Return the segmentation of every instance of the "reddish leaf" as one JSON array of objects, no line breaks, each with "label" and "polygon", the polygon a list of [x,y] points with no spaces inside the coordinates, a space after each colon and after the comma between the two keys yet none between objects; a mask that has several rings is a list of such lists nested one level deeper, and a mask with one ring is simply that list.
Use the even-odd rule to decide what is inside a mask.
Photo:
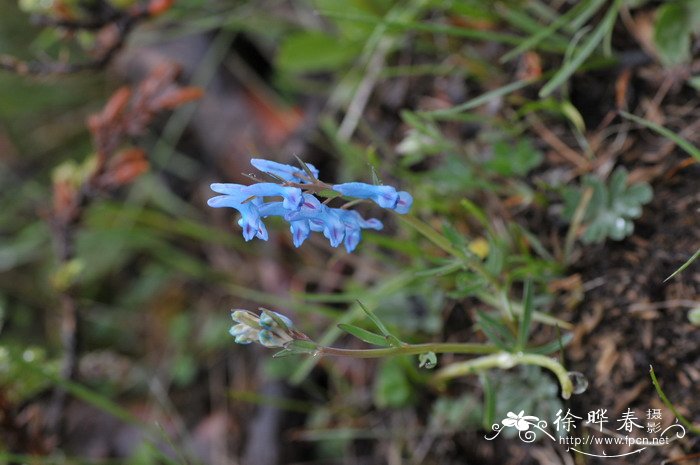
[{"label": "reddish leaf", "polygon": [[122,87],[114,93],[105,106],[103,110],[99,115],[99,117],[104,124],[115,120],[118,116],[122,115],[130,100],[132,93],[128,87]]},{"label": "reddish leaf", "polygon": [[183,88],[174,88],[167,91],[153,101],[153,110],[166,109],[173,109],[183,104],[199,99],[203,96],[203,89],[196,87],[187,87]]},{"label": "reddish leaf", "polygon": [[174,2],[174,0],[151,0],[148,5],[148,13],[152,16],[160,15],[170,9]]},{"label": "reddish leaf", "polygon": [[129,183],[149,169],[149,164],[146,158],[145,152],[139,148],[131,148],[120,152],[113,157],[109,162],[104,172],[97,181],[98,185],[103,188],[115,188]]}]

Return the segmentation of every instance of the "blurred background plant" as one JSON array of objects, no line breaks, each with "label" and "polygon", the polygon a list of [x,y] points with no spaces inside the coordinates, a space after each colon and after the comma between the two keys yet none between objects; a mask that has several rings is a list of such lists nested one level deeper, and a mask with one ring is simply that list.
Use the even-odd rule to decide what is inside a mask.
[{"label": "blurred background plant", "polygon": [[[114,459],[128,463],[401,463],[566,463],[565,452],[503,440],[486,443],[481,432],[513,410],[549,419],[559,408],[663,408],[647,377],[652,362],[667,394],[689,420],[697,422],[698,344],[692,315],[700,290],[696,262],[662,283],[698,249],[697,50],[698,2],[590,1],[386,1],[222,2],[206,0],[91,2],[0,0],[0,199],[0,460],[9,463],[91,463]],[[270,242],[245,244],[230,214],[206,208],[210,182],[245,182],[253,156],[292,163],[295,154],[319,167],[329,182],[382,181],[414,195],[413,215],[403,219],[366,204],[356,208],[385,222],[384,232],[367,232],[352,256],[314,236],[297,251],[282,221],[269,220]],[[231,344],[229,309],[263,305],[284,313],[320,345],[367,349],[366,330],[375,330],[362,307],[377,317],[396,339],[409,343],[486,343],[515,354],[525,349],[556,356],[567,369],[581,371],[592,384],[588,392],[563,403],[555,378],[536,366],[484,371],[436,390],[430,358],[395,357],[379,361],[312,357],[272,358],[262,349]],[[437,357],[438,368],[466,363],[461,355]],[[698,443],[689,438],[672,449],[677,454],[689,453]],[[528,281],[532,313],[522,304]],[[143,93],[162,100],[144,107]]]}]

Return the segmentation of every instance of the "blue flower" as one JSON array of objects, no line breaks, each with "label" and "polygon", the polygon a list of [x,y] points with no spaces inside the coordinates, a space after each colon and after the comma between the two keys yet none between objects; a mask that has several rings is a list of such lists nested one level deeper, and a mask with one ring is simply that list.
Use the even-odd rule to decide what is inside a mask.
[{"label": "blue flower", "polygon": [[410,193],[401,190],[398,194],[398,200],[396,205],[394,208],[395,211],[400,214],[407,214],[411,207],[413,202],[413,198]]},{"label": "blue flower", "polygon": [[390,186],[381,186],[358,182],[347,183],[334,185],[332,189],[342,195],[352,197],[372,200],[383,208],[387,208],[394,209],[398,200],[398,194],[395,188]]},{"label": "blue flower", "polygon": [[243,228],[243,237],[247,242],[256,236],[267,239],[267,232],[258,212],[258,207],[263,201],[257,197],[246,202],[250,197],[241,191],[247,186],[236,184],[215,183],[210,186],[213,191],[224,195],[217,196],[208,200],[208,205],[215,208],[220,208],[224,207],[233,208],[239,211],[241,217],[238,223]]},{"label": "blue flower", "polygon": [[345,196],[372,200],[383,208],[395,210],[397,213],[404,214],[408,213],[413,202],[412,196],[407,192],[403,191],[397,192],[395,188],[391,186],[374,185],[358,182],[349,182],[351,183],[337,184],[332,187],[333,190]]},{"label": "blue flower", "polygon": [[353,210],[334,209],[336,213],[341,219],[345,226],[345,237],[344,244],[348,254],[355,250],[361,239],[361,229],[371,229],[380,230],[383,228],[383,224],[377,219],[373,219],[365,220],[360,214]]},{"label": "blue flower", "polygon": [[[261,171],[275,176],[286,181],[300,183],[310,183],[308,176],[305,171],[300,168],[264,159],[251,159],[251,164],[256,168]],[[315,178],[318,178],[319,174],[318,170],[311,163],[306,163],[307,168],[311,171]]]},{"label": "blue flower", "polygon": [[307,194],[303,194],[304,201],[299,211],[290,213],[285,216],[286,220],[291,221],[308,220],[309,228],[312,231],[316,231],[323,232],[324,236],[328,239],[332,247],[338,247],[343,240],[345,231],[345,226],[336,212],[320,202],[313,195]]},{"label": "blue flower", "polygon": [[285,217],[283,216],[290,212],[284,208],[282,201],[277,201],[271,202],[264,203],[257,208],[261,217],[264,218],[271,216],[276,216]]},{"label": "blue flower", "polygon": [[257,183],[245,187],[240,191],[248,197],[255,196],[261,197],[270,196],[281,196],[284,198],[283,205],[284,208],[289,210],[296,211],[300,208],[302,201],[302,193],[299,188],[291,187],[286,187],[279,184],[271,183]]},{"label": "blue flower", "polygon": [[296,248],[300,247],[303,243],[309,236],[311,231],[310,226],[308,220],[300,220],[296,221],[290,221],[290,230],[292,235],[293,243]]},{"label": "blue flower", "polygon": [[[308,220],[302,219],[303,220],[289,221],[290,225],[290,229],[295,247],[300,247],[310,234],[311,231]],[[260,217],[265,218],[271,216],[275,216],[284,217],[292,212],[284,208],[283,202],[271,202],[263,204],[259,208]]]},{"label": "blue flower", "polygon": [[[299,248],[312,232],[321,232],[329,240],[331,247],[338,247],[343,241],[347,251],[352,252],[360,242],[363,229],[381,230],[383,226],[382,222],[375,218],[365,219],[356,211],[342,208],[332,208],[323,203],[311,193],[330,188],[344,196],[371,200],[384,208],[391,209],[401,214],[409,213],[414,198],[406,191],[397,191],[393,186],[381,186],[358,182],[352,182],[330,186],[318,180],[318,172],[313,165],[305,164],[314,176],[307,175],[305,171],[296,167],[262,159],[254,159],[250,161],[257,169],[275,176],[284,182],[280,184],[269,182],[262,182],[248,185],[216,183],[211,185],[212,190],[221,194],[208,200],[209,205],[216,208],[225,207],[236,209],[241,215],[238,223],[243,231],[243,236],[247,242],[255,237],[268,241],[268,232],[262,219],[272,216],[281,217],[289,223],[293,244]],[[283,200],[265,201],[265,197],[281,197]],[[262,332],[268,328],[257,328]],[[246,332],[245,339],[249,336]]]}]

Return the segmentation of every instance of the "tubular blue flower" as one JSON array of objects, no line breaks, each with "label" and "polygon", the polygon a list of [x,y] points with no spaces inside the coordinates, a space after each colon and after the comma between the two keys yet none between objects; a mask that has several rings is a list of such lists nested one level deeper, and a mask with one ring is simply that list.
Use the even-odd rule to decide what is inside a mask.
[{"label": "tubular blue flower", "polygon": [[373,229],[380,230],[383,228],[383,224],[378,220],[373,218],[369,220],[365,220],[359,213],[353,210],[334,209],[336,213],[341,219],[345,226],[345,237],[344,244],[348,254],[355,250],[361,239],[361,229]]},{"label": "tubular blue flower", "polygon": [[225,194],[211,198],[207,202],[209,206],[216,208],[228,207],[238,210],[241,215],[241,217],[238,223],[243,229],[243,237],[247,242],[256,236],[267,239],[267,232],[260,218],[258,207],[262,203],[261,199],[255,198],[245,202],[250,196],[241,191],[245,186],[234,184],[226,184],[216,183],[211,185],[211,189],[216,192]]},{"label": "tubular blue flower", "polygon": [[404,191],[400,191],[398,194],[398,200],[396,205],[394,208],[395,211],[400,214],[407,214],[411,207],[413,202],[413,198],[408,192]]},{"label": "tubular blue flower", "polygon": [[342,209],[335,209],[336,213],[340,216],[341,220],[348,226],[356,226],[362,229],[370,229],[379,230],[383,229],[383,225],[381,221],[375,218],[372,218],[368,220],[364,219],[357,211]]},{"label": "tubular blue flower", "polygon": [[349,253],[353,252],[359,243],[361,239],[361,230],[358,228],[346,228],[345,233],[344,245],[347,252]]},{"label": "tubular blue flower", "polygon": [[284,217],[290,211],[283,207],[283,201],[277,201],[271,202],[264,203],[257,208],[261,217],[264,218],[271,216],[277,216]]},{"label": "tubular blue flower", "polygon": [[283,207],[291,211],[298,211],[302,203],[302,193],[299,188],[291,187],[286,187],[279,184],[271,183],[259,183],[244,187],[241,192],[248,197],[255,196],[261,197],[270,196],[281,196],[284,198]]},{"label": "tubular blue flower", "polygon": [[[311,230],[310,229],[308,220],[298,220],[296,221],[289,221],[293,242],[295,247],[300,247],[310,234]],[[264,218],[271,216],[278,216],[283,217],[290,213],[288,209],[284,209],[283,202],[269,202],[264,204],[259,207],[259,212],[261,217]]]},{"label": "tubular blue flower", "polygon": [[[309,183],[308,176],[304,170],[300,168],[264,159],[251,159],[251,164],[257,169],[261,171],[278,177],[286,181],[306,184]],[[311,163],[306,163],[306,165],[315,177],[317,179],[319,175],[318,171]]]},{"label": "tubular blue flower", "polygon": [[322,218],[324,225],[323,234],[329,240],[331,247],[338,247],[344,238],[345,232],[345,227],[334,209],[329,208],[324,205],[324,215]]},{"label": "tubular blue flower", "polygon": [[398,194],[395,188],[391,186],[381,186],[358,182],[347,183],[334,185],[332,189],[342,195],[356,198],[369,199],[373,201],[383,208],[393,209],[396,205],[399,198]]},{"label": "tubular blue flower", "polygon": [[310,226],[308,220],[300,220],[296,221],[290,221],[290,230],[292,235],[293,243],[296,248],[300,247],[303,243],[309,236],[311,231]]},{"label": "tubular blue flower", "polygon": [[332,209],[322,204],[313,196],[309,194],[304,194],[304,201],[299,211],[290,213],[285,216],[285,220],[290,221],[308,220],[310,231],[322,231],[324,235],[329,241],[332,247],[338,247],[343,240],[345,232],[345,226],[336,212]]}]

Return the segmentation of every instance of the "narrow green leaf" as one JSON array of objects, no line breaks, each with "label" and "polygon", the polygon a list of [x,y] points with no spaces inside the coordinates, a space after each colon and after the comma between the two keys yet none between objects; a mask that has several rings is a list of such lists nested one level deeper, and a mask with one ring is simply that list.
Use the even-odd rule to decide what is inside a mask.
[{"label": "narrow green leaf", "polygon": [[488,218],[486,214],[483,209],[478,206],[470,200],[465,198],[460,201],[460,205],[472,216],[484,226],[484,228],[491,232],[492,228]]},{"label": "narrow green leaf", "polygon": [[437,231],[429,225],[415,217],[411,215],[401,215],[398,217],[440,248],[451,255],[457,258],[463,258],[463,254],[452,246],[449,240],[442,234]]},{"label": "narrow green leaf", "polygon": [[523,310],[519,317],[518,338],[517,349],[522,351],[525,347],[529,336],[533,310],[534,310],[533,301],[532,281],[529,280],[525,282],[523,301]]},{"label": "narrow green leaf", "polygon": [[568,345],[573,339],[573,333],[566,333],[559,338],[549,342],[540,346],[528,348],[524,352],[545,355],[549,355],[555,352],[560,350]]},{"label": "narrow green leaf", "polygon": [[492,383],[487,374],[483,373],[479,377],[481,382],[484,394],[483,428],[487,431],[491,429],[495,421],[496,399],[496,392]]},{"label": "narrow green leaf", "polygon": [[373,345],[382,346],[389,346],[385,336],[378,335],[362,328],[353,325],[340,323],[338,326],[340,329],[361,340],[365,342]]},{"label": "narrow green leaf", "polygon": [[300,166],[305,173],[309,178],[309,179],[314,180],[316,179],[314,175],[310,169],[305,162],[302,161],[301,158],[295,155],[295,157],[297,160]]},{"label": "narrow green leaf", "polygon": [[595,1],[581,2],[579,3],[564,14],[560,16],[548,26],[542,29],[539,33],[532,35],[518,46],[503,56],[500,61],[503,63],[507,62],[534,47],[543,40],[551,35],[556,31],[564,26],[572,20],[580,22],[581,25],[591,17],[606,0],[593,0]]},{"label": "narrow green leaf", "polygon": [[417,113],[422,116],[426,116],[434,119],[438,119],[469,111],[493,100],[504,96],[528,86],[534,82],[533,80],[519,80],[485,93],[473,99],[448,109],[423,112]]},{"label": "narrow green leaf", "polygon": [[512,344],[510,342],[513,338],[509,330],[501,322],[482,311],[477,311],[477,321],[480,329],[486,336],[488,340],[500,349],[504,351],[509,351]]},{"label": "narrow green leaf", "polygon": [[669,276],[663,281],[665,282],[669,280],[683,271],[695,261],[700,255],[700,247],[688,260]]},{"label": "narrow green leaf", "polygon": [[619,111],[620,115],[628,119],[644,126],[654,131],[672,141],[687,153],[692,156],[697,160],[700,161],[700,149],[684,139],[672,131],[664,127],[645,119],[624,111]]},{"label": "narrow green leaf", "polygon": [[385,337],[390,336],[391,334],[386,327],[376,315],[370,310],[366,307],[357,299],[358,306],[359,305],[363,311]]},{"label": "narrow green leaf", "polygon": [[460,260],[452,261],[446,264],[437,267],[424,270],[416,272],[416,276],[420,277],[441,276],[447,275],[465,268],[465,264]]},{"label": "narrow green leaf", "polygon": [[560,69],[544,87],[540,90],[539,95],[542,98],[549,96],[552,93],[574,74],[600,43],[609,30],[613,27],[622,2],[621,0],[616,0],[610,8],[601,22],[595,30],[581,47],[575,52],[570,61],[564,64]]}]

